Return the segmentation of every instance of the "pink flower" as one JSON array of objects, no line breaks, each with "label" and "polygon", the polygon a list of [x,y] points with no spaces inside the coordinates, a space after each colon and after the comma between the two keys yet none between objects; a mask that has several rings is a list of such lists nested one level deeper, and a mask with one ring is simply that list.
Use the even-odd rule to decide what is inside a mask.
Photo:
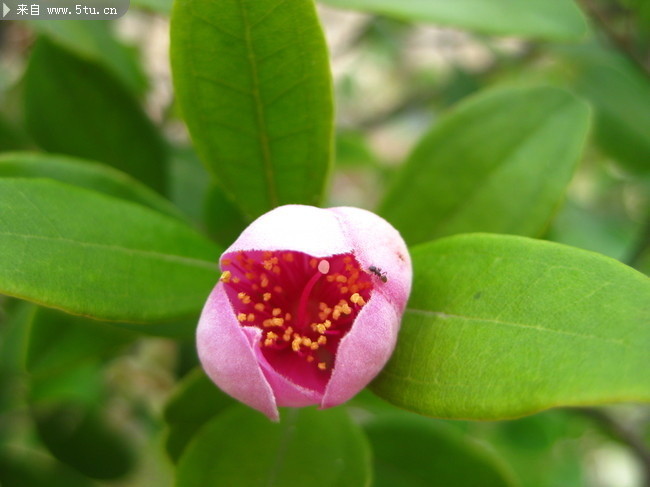
[{"label": "pink flower", "polygon": [[402,314],[410,292],[412,274],[410,258],[405,244],[397,231],[383,219],[368,211],[347,207],[324,209],[298,205],[288,205],[274,209],[255,220],[225,252],[219,260],[223,274],[207,300],[196,332],[199,357],[208,376],[224,391],[275,420],[279,419],[277,406],[298,407],[317,404],[324,408],[335,406],[350,399],[373,379],[386,363],[394,348]]}]

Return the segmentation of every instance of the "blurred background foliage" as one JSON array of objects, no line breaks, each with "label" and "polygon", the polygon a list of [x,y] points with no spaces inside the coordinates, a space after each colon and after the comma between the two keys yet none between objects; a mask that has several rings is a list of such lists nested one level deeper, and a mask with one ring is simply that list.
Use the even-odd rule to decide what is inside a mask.
[{"label": "blurred background foliage", "polygon": [[[480,2],[430,2],[330,0],[318,7],[329,44],[336,99],[336,158],[328,205],[350,205],[375,209],[390,177],[428,128],[457,103],[488,87],[551,85],[567,89],[588,102],[596,119],[586,150],[561,207],[543,237],[612,256],[648,274],[650,270],[650,3],[646,0],[597,0],[520,2],[521,12],[502,1],[483,11]],[[232,402],[193,370],[197,364],[192,339],[195,323],[188,321],[148,328],[151,337],[131,329],[75,317],[10,298],[2,298],[0,313],[0,486],[171,486],[173,463],[184,449],[191,434]],[[82,186],[89,183],[79,159],[99,161],[121,170],[147,185],[134,190],[109,171],[93,184],[188,221],[222,245],[229,245],[246,221],[210,178],[193,151],[174,99],[169,66],[169,0],[137,0],[123,19],[109,22],[38,21],[0,22],[0,152],[0,176],[43,176],[39,153],[60,154],[50,177]],[[650,486],[650,409],[640,406],[553,410],[517,420],[498,422],[441,421],[401,412],[365,391],[349,407],[378,449],[377,485],[398,485],[389,479],[411,472],[421,485],[461,486],[460,473],[482,485],[626,487]],[[418,471],[417,457],[399,455],[405,447],[441,460],[436,479]],[[193,401],[184,396],[168,401],[179,380]],[[420,431],[416,444],[400,437],[400,431]],[[398,423],[382,420],[384,413],[399,416]],[[539,18],[525,15],[539,6]],[[183,214],[159,197],[166,196]],[[29,159],[17,169],[12,162]],[[205,434],[224,426],[215,423]],[[37,154],[11,155],[18,150]],[[163,160],[168,171],[157,170]]]}]

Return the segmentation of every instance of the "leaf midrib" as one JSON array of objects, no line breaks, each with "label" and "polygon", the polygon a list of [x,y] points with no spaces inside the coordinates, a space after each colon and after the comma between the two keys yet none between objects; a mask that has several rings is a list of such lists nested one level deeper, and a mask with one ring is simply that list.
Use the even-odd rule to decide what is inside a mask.
[{"label": "leaf midrib", "polygon": [[253,46],[251,33],[253,26],[250,21],[243,0],[239,0],[240,9],[244,26],[244,42],[246,49],[250,69],[252,86],[251,91],[255,108],[255,115],[256,119],[258,140],[262,153],[262,159],[270,208],[275,207],[279,205],[273,173],[273,169],[270,146],[266,130],[266,117],[264,107],[260,93],[260,84],[255,52]]},{"label": "leaf midrib", "polygon": [[624,348],[630,348],[628,344],[621,340],[603,337],[595,335],[590,335],[567,331],[554,329],[532,324],[523,323],[487,318],[475,317],[449,313],[440,311],[435,311],[419,309],[408,307],[405,312],[421,315],[444,319],[459,319],[476,321],[486,323],[490,323],[536,331],[545,332],[585,339],[597,340],[611,343]]},{"label": "leaf midrib", "polygon": [[169,254],[148,250],[137,249],[115,245],[92,242],[88,242],[61,237],[56,237],[35,235],[7,232],[0,232],[0,236],[17,237],[29,240],[39,240],[61,242],[81,247],[85,247],[103,249],[125,254],[142,256],[164,261],[184,264],[190,266],[209,269],[217,272],[216,263],[201,259],[173,254]]}]

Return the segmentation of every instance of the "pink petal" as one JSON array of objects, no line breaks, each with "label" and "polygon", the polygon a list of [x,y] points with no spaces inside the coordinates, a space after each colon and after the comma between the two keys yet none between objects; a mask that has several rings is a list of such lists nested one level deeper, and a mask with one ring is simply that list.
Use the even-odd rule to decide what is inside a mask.
[{"label": "pink petal", "polygon": [[321,393],[301,387],[275,371],[268,363],[260,351],[258,357],[264,374],[276,396],[277,400],[277,406],[282,407],[302,407],[317,404],[319,404],[323,396]]},{"label": "pink petal", "polygon": [[397,308],[399,315],[404,311],[411,290],[412,272],[411,259],[405,243],[397,230],[382,218],[366,210],[350,207],[336,207],[329,209],[338,216],[342,227],[359,263],[367,270],[370,266],[378,266],[385,272],[388,279],[387,283],[378,283],[374,291],[385,295],[389,301]]},{"label": "pink petal", "polygon": [[[254,351],[262,331],[249,328],[249,336],[247,337],[232,311],[232,307],[226,294],[222,283],[218,283],[213,290],[204,307],[197,330],[197,347],[200,360],[207,375],[224,391],[235,398],[262,412],[274,421],[279,421],[279,416],[273,392],[263,374]],[[258,337],[250,336],[251,332]]]},{"label": "pink petal", "polygon": [[233,244],[226,251],[223,255],[242,251],[263,250],[267,251],[284,250],[293,250],[302,252],[315,257],[325,257],[337,254],[343,254],[351,251],[351,243],[346,239],[337,217],[331,211],[309,206],[299,205],[286,205],[277,208],[261,216],[247,227]]},{"label": "pink petal", "polygon": [[385,296],[380,293],[376,293],[359,313],[352,328],[340,343],[331,377],[321,404],[322,408],[334,407],[350,399],[368,384],[382,369],[390,357],[395,346],[400,323],[400,317],[392,304],[388,302]]}]

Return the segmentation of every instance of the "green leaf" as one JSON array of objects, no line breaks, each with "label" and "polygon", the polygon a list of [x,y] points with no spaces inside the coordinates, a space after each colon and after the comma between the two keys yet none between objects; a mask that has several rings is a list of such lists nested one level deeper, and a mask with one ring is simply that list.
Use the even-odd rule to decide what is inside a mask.
[{"label": "green leaf", "polygon": [[149,207],[167,215],[182,219],[180,212],[168,201],[141,183],[126,174],[105,165],[71,157],[29,152],[0,153],[0,177],[21,178],[48,178],[81,187],[94,190],[119,198]]},{"label": "green leaf", "polygon": [[407,242],[413,244],[452,234],[479,231],[537,236],[544,230],[556,210],[574,171],[584,145],[589,125],[589,108],[569,93],[555,88],[505,88],[478,96],[464,103],[438,123],[418,144],[380,206],[380,213],[398,228]]},{"label": "green leaf", "polygon": [[105,356],[120,347],[134,340],[138,335],[132,332],[118,328],[110,324],[74,316],[45,308],[39,308],[36,312],[31,324],[25,362],[26,370],[33,374],[47,374],[76,366],[83,361]]},{"label": "green leaf", "polygon": [[35,455],[33,450],[21,451],[17,447],[14,452],[7,449],[0,449],[0,484],[4,487],[96,487],[94,483],[87,478],[44,455]]},{"label": "green leaf", "polygon": [[39,436],[52,454],[59,460],[91,478],[106,479],[114,479],[124,476],[134,466],[134,460],[130,445],[126,437],[118,433],[99,411],[71,403],[60,405],[35,408],[34,415]]},{"label": "green leaf", "polygon": [[362,433],[350,420],[344,408],[320,411],[310,408],[282,411],[281,423],[273,423],[257,412],[238,406],[215,418],[203,428],[190,444],[181,458],[177,471],[176,482],[177,487],[203,487],[209,485],[256,486],[267,485],[277,487],[307,486],[314,487],[360,487],[370,485],[370,454],[367,442]]},{"label": "green leaf", "polygon": [[78,407],[90,408],[99,406],[104,400],[104,386],[102,378],[102,363],[98,360],[89,360],[71,368],[55,370],[48,374],[46,373],[30,376],[29,393],[29,400],[33,407],[43,407],[47,408],[65,403],[73,403]]},{"label": "green leaf", "polygon": [[317,204],[321,201],[329,168],[333,133],[333,117],[331,84],[326,45],[312,0],[227,0],[216,3],[211,0],[179,0],[173,9],[171,33],[171,57],[176,93],[191,135],[200,157],[230,196],[251,219],[279,205],[291,203]]},{"label": "green leaf", "polygon": [[0,292],[73,313],[108,320],[142,322],[174,318],[197,313],[218,278],[216,261],[220,252],[213,244],[179,221],[140,206],[79,188],[48,180],[0,179]]},{"label": "green leaf", "polygon": [[207,192],[211,184],[210,177],[206,170],[192,149],[188,147],[173,147],[170,163],[170,181],[169,196],[176,206],[197,225],[201,225],[203,221],[204,205]]},{"label": "green leaf", "polygon": [[177,462],[189,442],[200,428],[212,418],[234,404],[234,400],[225,394],[212,383],[201,369],[199,368],[188,374],[178,386],[166,406],[164,412],[164,417],[168,426],[168,430],[165,442],[167,452],[173,461]]},{"label": "green leaf", "polygon": [[596,140],[601,148],[629,170],[650,175],[650,138],[647,131],[650,126],[650,86],[647,76],[621,58],[599,50],[594,55],[577,58],[572,67],[578,66],[578,72],[573,81],[576,90],[594,105],[596,117]]},{"label": "green leaf", "polygon": [[374,487],[476,487],[503,487],[516,485],[512,475],[499,457],[486,448],[443,423],[413,415],[386,415],[374,419],[363,425],[372,446],[374,461]]},{"label": "green leaf", "polygon": [[135,56],[123,45],[116,39],[111,30],[114,22],[101,20],[90,22],[83,20],[58,20],[39,20],[30,22],[30,26],[37,32],[46,36],[53,42],[83,58],[101,65],[118,78],[132,93],[139,94],[143,93],[147,86],[147,80],[139,65]]},{"label": "green leaf", "polygon": [[392,0],[320,0],[324,3],[337,7],[360,10],[395,17],[406,21],[427,22],[473,30],[490,34],[507,35],[516,35],[549,40],[579,40],[586,32],[586,22],[578,7],[571,0],[452,0],[410,0],[406,1]]},{"label": "green leaf", "polygon": [[63,153],[104,162],[132,175],[160,192],[164,192],[166,181],[166,148],[162,139],[133,96],[109,73],[102,66],[80,58],[42,37],[33,48],[25,76],[25,114],[27,125],[37,143],[47,151]]},{"label": "green leaf", "polygon": [[0,152],[12,150],[18,150],[27,148],[29,146],[29,142],[24,134],[1,114],[0,115]]},{"label": "green leaf", "polygon": [[225,247],[229,247],[239,235],[247,226],[246,221],[241,213],[238,209],[226,196],[221,188],[217,184],[212,184],[207,191],[207,195],[204,206],[204,216],[205,226],[209,235],[217,242]]},{"label": "green leaf", "polygon": [[401,407],[431,416],[459,419],[501,419],[521,416],[552,407],[650,400],[650,376],[647,371],[650,342],[650,279],[611,258],[559,244],[511,236],[478,234],[456,236],[412,248],[414,272],[413,290],[403,321],[395,353],[372,387],[378,395]]}]

